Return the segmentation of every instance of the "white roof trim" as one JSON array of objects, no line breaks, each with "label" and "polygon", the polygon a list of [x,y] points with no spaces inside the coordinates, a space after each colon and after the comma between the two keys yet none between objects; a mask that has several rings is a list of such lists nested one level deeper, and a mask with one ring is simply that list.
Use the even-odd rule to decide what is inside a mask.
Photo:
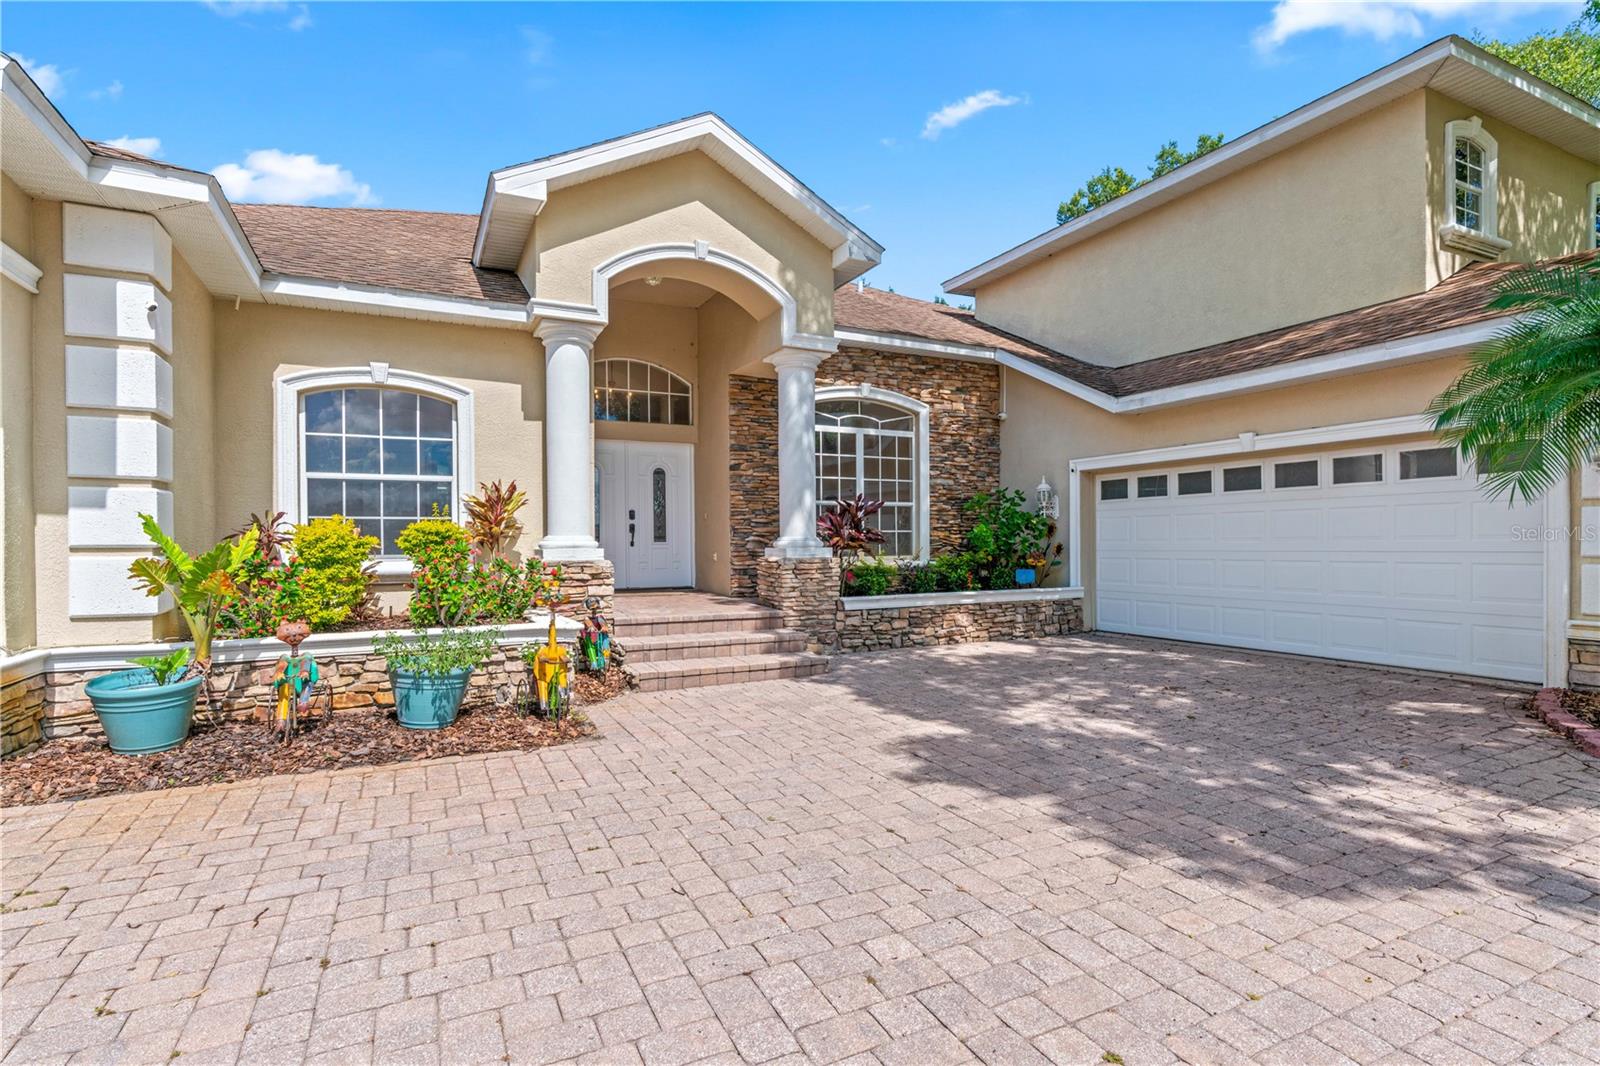
[{"label": "white roof trim", "polygon": [[944,343],[872,331],[835,329],[840,344],[858,344],[879,349],[974,361],[992,361],[1112,413],[1125,414],[1192,403],[1240,393],[1263,390],[1435,358],[1469,350],[1488,341],[1513,318],[1503,318],[1411,336],[1265,368],[1116,397],[1051,370],[1021,356],[1002,349]]},{"label": "white roof trim", "polygon": [[261,291],[267,302],[340,311],[398,316],[426,320],[527,329],[531,322],[530,308],[524,303],[491,302],[295,276],[270,275],[262,280]]},{"label": "white roof trim", "polygon": [[1447,63],[1459,62],[1496,77],[1557,111],[1595,129],[1595,144],[1600,147],[1600,111],[1535,81],[1521,71],[1456,37],[1445,38],[1258,128],[1233,141],[1082,216],[1044,232],[945,281],[943,288],[951,294],[973,296],[979,287],[1245,167],[1400,94],[1428,85]]},{"label": "white roof trim", "polygon": [[1070,460],[1069,469],[1072,474],[1162,463],[1175,463],[1256,452],[1278,451],[1385,437],[1432,435],[1434,431],[1434,418],[1426,413],[1342,424],[1261,434],[1245,432],[1231,438],[1197,443],[1083,457]]},{"label": "white roof trim", "polygon": [[706,153],[834,252],[835,284],[844,284],[882,260],[882,246],[716,115],[705,113],[619,138],[490,173],[473,253],[473,264],[493,269],[515,269],[535,219],[554,191],[696,149]]},{"label": "white roof trim", "polygon": [[0,242],[0,274],[16,283],[29,292],[38,293],[38,283],[42,275],[43,271],[10,245]]}]

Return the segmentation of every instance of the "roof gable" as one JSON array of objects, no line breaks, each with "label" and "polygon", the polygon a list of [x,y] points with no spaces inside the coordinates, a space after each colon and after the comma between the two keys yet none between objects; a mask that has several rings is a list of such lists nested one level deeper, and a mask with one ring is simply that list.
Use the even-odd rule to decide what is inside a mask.
[{"label": "roof gable", "polygon": [[494,171],[490,175],[473,250],[473,264],[487,269],[514,269],[529,239],[534,222],[553,192],[695,150],[705,154],[832,251],[835,285],[855,278],[882,260],[882,246],[713,113],[704,113],[629,135]]}]

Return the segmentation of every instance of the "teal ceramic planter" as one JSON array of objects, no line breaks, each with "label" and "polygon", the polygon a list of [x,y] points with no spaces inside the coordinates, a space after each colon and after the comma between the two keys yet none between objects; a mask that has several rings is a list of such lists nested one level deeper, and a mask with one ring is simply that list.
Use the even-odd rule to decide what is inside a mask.
[{"label": "teal ceramic planter", "polygon": [[455,721],[473,669],[469,667],[442,674],[425,674],[393,669],[389,671],[395,698],[397,719],[403,727],[422,730],[436,730],[446,727]]},{"label": "teal ceramic planter", "polygon": [[110,673],[91,679],[84,688],[113,751],[122,754],[148,754],[172,749],[182,743],[189,734],[199,689],[204,679],[197,677],[168,685],[157,685],[150,670],[138,668]]}]

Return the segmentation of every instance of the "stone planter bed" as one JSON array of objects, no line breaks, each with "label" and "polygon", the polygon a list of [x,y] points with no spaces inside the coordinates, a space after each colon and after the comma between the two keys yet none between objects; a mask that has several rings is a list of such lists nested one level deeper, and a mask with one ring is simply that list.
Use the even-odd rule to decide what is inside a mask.
[{"label": "stone planter bed", "polygon": [[835,618],[838,651],[851,652],[993,640],[1028,639],[1082,631],[1082,590],[1077,588],[1046,588],[844,597],[838,598]]},{"label": "stone planter bed", "polygon": [[1528,715],[1538,718],[1551,728],[1569,739],[1589,755],[1600,757],[1600,694],[1553,688],[1539,689],[1530,702]]},{"label": "stone planter bed", "polygon": [[402,729],[389,708],[373,701],[303,722],[301,731],[287,744],[278,741],[264,721],[229,717],[217,720],[200,713],[188,740],[176,749],[143,757],[112,754],[102,736],[73,736],[49,740],[26,754],[7,759],[0,780],[0,806],[15,806],[357,766],[373,766],[458,755],[538,749],[577,740],[594,734],[581,709],[619,694],[626,686],[620,667],[613,666],[605,675],[579,675],[573,684],[577,714],[559,723],[519,714],[484,687],[470,693],[455,724],[435,732]]}]

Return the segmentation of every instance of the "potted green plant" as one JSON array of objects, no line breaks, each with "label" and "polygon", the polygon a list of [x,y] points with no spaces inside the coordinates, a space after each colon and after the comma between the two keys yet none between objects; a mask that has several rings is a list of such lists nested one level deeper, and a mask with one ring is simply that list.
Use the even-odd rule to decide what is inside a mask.
[{"label": "potted green plant", "polygon": [[190,731],[198,692],[204,678],[198,674],[185,678],[190,655],[188,648],[179,648],[167,655],[132,658],[135,668],[113,672],[91,679],[84,688],[113,751],[120,754],[145,754],[169,750],[184,742]]},{"label": "potted green plant", "polygon": [[223,609],[238,595],[234,576],[256,550],[257,533],[254,529],[234,540],[225,540],[198,557],[190,557],[149,515],[141,514],[142,526],[161,556],[134,561],[129,572],[133,582],[151,596],[170,595],[185,621],[194,645],[193,660],[185,647],[162,656],[133,659],[136,667],[93,678],[84,689],[114,752],[126,754],[142,754],[168,750],[182,743],[191,729],[195,704],[209,674],[211,641]]},{"label": "potted green plant", "polygon": [[496,629],[467,631],[447,629],[387,634],[375,642],[375,652],[385,658],[394,694],[397,719],[406,728],[432,730],[444,728],[455,721],[471,675],[494,652],[500,633]]}]

